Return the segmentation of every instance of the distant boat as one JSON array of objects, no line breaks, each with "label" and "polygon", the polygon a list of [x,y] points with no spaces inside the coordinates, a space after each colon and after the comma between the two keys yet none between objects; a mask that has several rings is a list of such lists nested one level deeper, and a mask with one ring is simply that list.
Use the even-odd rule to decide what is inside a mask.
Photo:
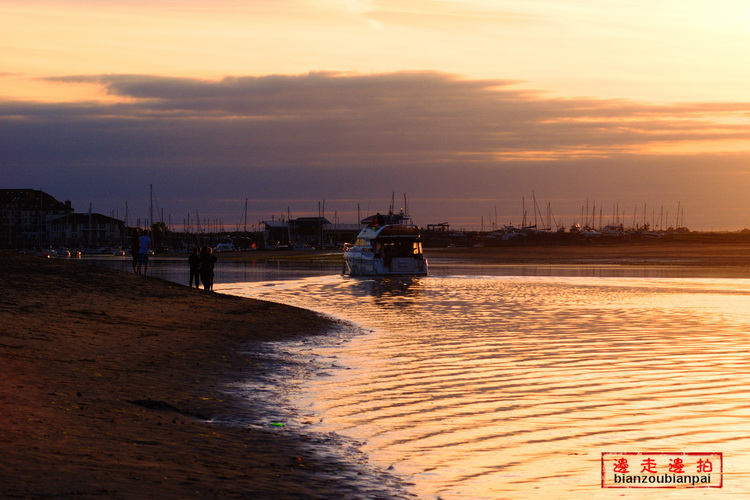
[{"label": "distant boat", "polygon": [[608,225],[600,229],[601,236],[614,237],[622,237],[625,233],[624,228],[620,225],[621,226]]},{"label": "distant boat", "polygon": [[216,252],[233,252],[237,251],[237,248],[231,243],[219,243],[213,250]]},{"label": "distant boat", "polygon": [[354,244],[345,246],[343,274],[354,276],[387,276],[391,275],[412,276],[425,276],[428,272],[428,264],[422,252],[422,243],[419,227],[404,224],[405,217],[392,214],[385,216],[379,214],[372,217],[368,226],[361,230]]},{"label": "distant boat", "polygon": [[655,238],[660,238],[665,234],[661,231],[643,231],[641,234],[646,237]]}]

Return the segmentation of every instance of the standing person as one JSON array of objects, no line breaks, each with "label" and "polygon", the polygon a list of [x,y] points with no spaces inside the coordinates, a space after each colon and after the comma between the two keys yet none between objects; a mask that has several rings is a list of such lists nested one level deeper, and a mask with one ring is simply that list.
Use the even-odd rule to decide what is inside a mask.
[{"label": "standing person", "polygon": [[192,251],[188,259],[189,268],[190,268],[189,281],[189,285],[192,289],[193,282],[195,282],[195,287],[199,289],[200,283],[200,274],[201,258],[199,254],[199,248],[195,247]]},{"label": "standing person", "polygon": [[204,290],[209,291],[213,289],[213,284],[214,266],[217,260],[216,256],[212,252],[212,248],[209,246],[204,246],[201,251],[200,258],[201,258],[200,273],[201,281],[203,282]]},{"label": "standing person", "polygon": [[150,233],[147,228],[140,237],[139,240],[139,250],[138,257],[137,274],[147,274],[149,257],[149,253],[151,245],[151,239],[149,235]]},{"label": "standing person", "polygon": [[140,234],[139,229],[135,228],[132,232],[130,243],[130,249],[132,260],[133,273],[137,273],[137,269],[138,257],[140,245]]}]

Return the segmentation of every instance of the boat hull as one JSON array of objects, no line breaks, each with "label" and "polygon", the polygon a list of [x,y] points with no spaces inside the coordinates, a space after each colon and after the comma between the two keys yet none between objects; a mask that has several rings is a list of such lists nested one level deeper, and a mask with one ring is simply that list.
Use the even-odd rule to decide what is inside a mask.
[{"label": "boat hull", "polygon": [[346,254],[344,260],[344,266],[343,273],[352,276],[426,276],[428,273],[428,265],[426,260],[419,259],[394,258],[390,263],[386,263],[383,259],[375,258],[368,258],[364,256],[350,255]]}]

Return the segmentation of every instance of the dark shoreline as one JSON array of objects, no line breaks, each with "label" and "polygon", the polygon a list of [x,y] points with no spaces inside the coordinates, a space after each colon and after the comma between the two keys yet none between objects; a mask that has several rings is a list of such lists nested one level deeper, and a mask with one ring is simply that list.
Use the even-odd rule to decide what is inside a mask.
[{"label": "dark shoreline", "polygon": [[6,291],[0,304],[4,319],[0,329],[0,406],[7,417],[0,439],[0,496],[7,498],[51,497],[160,498],[408,498],[401,480],[367,465],[363,457],[350,461],[336,450],[346,442],[335,442],[288,427],[261,428],[232,424],[233,416],[254,411],[250,403],[227,390],[241,374],[261,379],[279,368],[279,362],[246,348],[254,343],[309,338],[324,334],[337,325],[331,320],[302,309],[196,290],[162,280],[85,265],[0,252],[0,260],[5,270],[0,279]]},{"label": "dark shoreline", "polygon": [[721,278],[750,278],[750,243],[717,243],[656,241],[644,243],[608,244],[577,246],[538,246],[432,249],[425,251],[427,258],[433,257],[511,266],[576,266],[580,267],[609,266],[619,267],[624,270],[636,268],[661,268],[679,270],[682,277]]},{"label": "dark shoreline", "polygon": [[[624,240],[604,239],[578,242],[574,244],[555,244],[533,243],[480,247],[424,248],[425,259],[446,262],[459,261],[464,264],[484,264],[514,266],[613,266],[625,269],[661,267],[684,270],[683,276],[715,278],[750,278],[750,234],[712,234],[692,233],[655,239]],[[342,260],[342,252],[308,251],[260,251],[250,252],[220,253],[218,259],[234,262],[263,262],[336,263]]]}]

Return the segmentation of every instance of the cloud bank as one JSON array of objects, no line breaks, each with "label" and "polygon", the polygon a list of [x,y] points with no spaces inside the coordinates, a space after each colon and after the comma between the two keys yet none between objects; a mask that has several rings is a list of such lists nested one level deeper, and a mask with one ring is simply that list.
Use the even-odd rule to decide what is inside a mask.
[{"label": "cloud bank", "polygon": [[154,184],[167,211],[177,219],[197,209],[233,224],[247,197],[258,220],[291,209],[294,216],[316,211],[319,200],[353,220],[357,202],[376,211],[392,191],[409,194],[411,210],[421,224],[452,220],[456,225],[478,225],[480,217],[499,210],[504,223],[519,222],[522,197],[535,193],[570,224],[588,197],[606,205],[686,205],[688,225],[706,227],[744,226],[745,199],[738,183],[747,178],[750,103],[694,103],[659,105],[628,100],[564,99],[522,88],[519,82],[500,80],[468,80],[437,72],[404,72],[369,75],[322,72],[296,76],[228,77],[218,81],[139,75],[66,76],[54,79],[62,83],[100,84],[117,102],[56,103],[0,101],[0,157],[3,186],[43,188],[60,199],[73,199],[80,211],[93,202],[97,211],[108,213],[128,201],[141,203],[149,184]]}]

